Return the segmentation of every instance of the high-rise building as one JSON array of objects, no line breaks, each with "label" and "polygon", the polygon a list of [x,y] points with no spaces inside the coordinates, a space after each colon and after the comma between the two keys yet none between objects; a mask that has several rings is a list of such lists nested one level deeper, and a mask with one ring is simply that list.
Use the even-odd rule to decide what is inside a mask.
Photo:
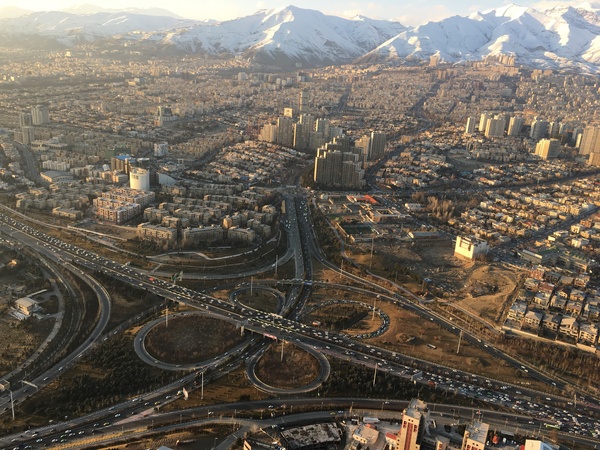
[{"label": "high-rise building", "polygon": [[277,125],[273,124],[267,124],[263,126],[259,135],[259,140],[261,140],[267,142],[273,142],[273,143],[277,141],[277,131],[278,133]]},{"label": "high-rise building", "polygon": [[420,450],[428,418],[429,412],[426,403],[418,399],[412,399],[408,406],[403,412],[401,426],[397,436],[397,450]]},{"label": "high-rise building", "polygon": [[28,145],[32,143],[35,139],[34,127],[29,126],[25,126],[27,127],[22,127],[14,131],[14,140],[23,144],[27,144]]},{"label": "high-rise building", "polygon": [[549,123],[548,134],[550,138],[557,138],[560,134],[561,122],[557,121],[554,121]]},{"label": "high-rise building", "polygon": [[560,141],[557,139],[541,139],[537,144],[535,150],[535,155],[539,156],[544,160],[548,159],[552,159],[558,157],[560,150]]},{"label": "high-rise building", "polygon": [[549,122],[545,120],[535,117],[532,123],[530,133],[530,138],[537,140],[548,136]]},{"label": "high-rise building", "polygon": [[49,110],[47,106],[43,105],[37,105],[31,109],[32,125],[43,125],[49,123]]},{"label": "high-rise building", "polygon": [[476,118],[472,117],[468,117],[466,124],[465,135],[470,135],[474,133],[475,132],[476,122]]},{"label": "high-rise building", "polygon": [[515,137],[519,135],[523,127],[525,121],[523,117],[519,116],[514,116],[510,118],[508,130],[508,136],[513,137]]},{"label": "high-rise building", "polygon": [[385,133],[373,131],[370,137],[370,145],[369,160],[377,160],[381,159],[384,155],[386,142],[386,137]]},{"label": "high-rise building", "polygon": [[371,140],[370,136],[366,135],[364,135],[359,139],[355,141],[355,147],[361,151],[361,160],[362,160],[364,164],[368,159],[369,153],[371,146]]},{"label": "high-rise building", "polygon": [[299,112],[300,114],[304,113],[308,111],[308,94],[306,91],[302,90],[299,94],[298,107],[299,105]]},{"label": "high-rise building", "polygon": [[579,155],[588,155],[592,153],[600,153],[600,126],[596,125],[585,127],[581,140],[579,150]]},{"label": "high-rise building", "polygon": [[[304,148],[308,148],[308,144],[310,139],[310,133],[315,130],[315,118],[313,115],[304,113],[306,114],[301,114],[299,118],[299,122],[302,126],[302,130],[303,134],[302,138],[306,144]],[[329,137],[325,138],[329,140]]]},{"label": "high-rise building", "polygon": [[485,112],[480,115],[479,125],[478,128],[479,132],[484,133],[486,129],[488,120],[490,120],[493,116],[491,113]]},{"label": "high-rise building", "polygon": [[505,116],[495,116],[494,118],[487,120],[485,131],[485,135],[487,138],[496,137],[503,137],[506,124]]},{"label": "high-rise building", "polygon": [[308,146],[308,140],[305,132],[306,126],[300,123],[294,123],[294,138],[293,147],[296,149],[305,150]]},{"label": "high-rise building", "polygon": [[463,436],[463,440],[461,450],[484,450],[487,439],[487,435],[489,430],[489,424],[477,421],[467,426],[467,427]]},{"label": "high-rise building", "polygon": [[315,125],[315,131],[320,134],[321,137],[328,141],[332,138],[331,132],[330,121],[324,118],[320,118],[316,120]]},{"label": "high-rise building", "polygon": [[19,116],[19,121],[20,127],[25,127],[34,125],[33,124],[32,117],[31,113],[27,112],[21,112]]},{"label": "high-rise building", "polygon": [[357,153],[345,152],[338,150],[330,150],[324,147],[317,149],[317,154],[315,159],[314,178],[315,183],[324,186],[329,186],[342,188],[359,189],[365,186],[364,171],[362,168],[362,164]]},{"label": "high-rise building", "polygon": [[589,156],[587,163],[588,165],[593,166],[599,167],[600,165],[600,153],[590,153]]},{"label": "high-rise building", "polygon": [[294,142],[293,121],[290,117],[279,117],[277,121],[277,143],[285,147],[292,147]]}]

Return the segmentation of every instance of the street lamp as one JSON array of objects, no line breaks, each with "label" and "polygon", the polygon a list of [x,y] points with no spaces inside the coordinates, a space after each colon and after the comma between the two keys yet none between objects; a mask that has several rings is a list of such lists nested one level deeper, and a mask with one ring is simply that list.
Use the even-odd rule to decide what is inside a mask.
[{"label": "street lamp", "polygon": [[9,389],[11,403],[12,417],[13,421],[15,420],[15,416],[14,405],[13,391]]}]

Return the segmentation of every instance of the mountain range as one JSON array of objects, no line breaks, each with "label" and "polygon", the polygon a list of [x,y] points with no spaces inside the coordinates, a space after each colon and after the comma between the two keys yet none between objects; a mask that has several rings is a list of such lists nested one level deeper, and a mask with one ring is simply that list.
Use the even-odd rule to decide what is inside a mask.
[{"label": "mountain range", "polygon": [[376,20],[361,16],[347,19],[293,6],[257,12],[251,15],[225,21],[202,21],[185,19],[162,9],[140,10],[105,10],[87,5],[68,11],[31,12],[21,11],[21,16],[13,9],[0,10],[0,41],[4,47],[28,47],[52,49],[72,48],[82,44],[101,46],[105,43],[122,41],[158,51],[185,53],[206,53],[217,56],[246,58],[258,63],[279,66],[300,65],[304,67],[351,63],[400,63],[406,60],[426,60],[432,55],[439,55],[441,60],[450,63],[478,60],[493,55],[514,55],[517,64],[542,68],[565,68],[600,73],[600,5],[587,3],[576,7],[565,5],[542,10],[512,4],[466,16],[455,16],[414,27],[405,26],[396,21]]}]

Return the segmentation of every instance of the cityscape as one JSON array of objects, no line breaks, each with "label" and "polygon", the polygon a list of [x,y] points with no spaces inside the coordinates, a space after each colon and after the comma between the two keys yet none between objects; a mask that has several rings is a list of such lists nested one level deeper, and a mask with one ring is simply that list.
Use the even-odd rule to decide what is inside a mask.
[{"label": "cityscape", "polygon": [[224,21],[196,21],[157,11],[0,11],[0,343],[0,449],[40,449],[373,450],[596,449],[600,442],[600,66],[596,48],[600,39],[598,5],[565,5],[544,9],[511,5],[412,27],[393,20],[339,17],[290,5]]}]

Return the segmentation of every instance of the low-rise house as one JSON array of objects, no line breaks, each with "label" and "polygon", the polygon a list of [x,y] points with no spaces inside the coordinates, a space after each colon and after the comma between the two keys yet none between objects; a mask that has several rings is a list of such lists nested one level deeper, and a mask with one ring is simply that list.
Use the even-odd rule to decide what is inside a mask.
[{"label": "low-rise house", "polygon": [[509,311],[507,315],[508,319],[520,323],[524,318],[527,311],[527,304],[523,302],[514,302]]},{"label": "low-rise house", "polygon": [[576,338],[580,337],[579,336],[579,323],[575,317],[563,317],[559,330],[561,334],[562,334]]},{"label": "low-rise house", "polygon": [[580,330],[579,339],[580,341],[594,346],[597,342],[598,336],[598,324],[591,324],[587,323],[580,326]]},{"label": "low-rise house", "polygon": [[555,332],[559,331],[562,319],[562,316],[558,314],[552,314],[548,313],[544,315],[542,323],[542,327],[548,330]]},{"label": "low-rise house", "polygon": [[536,311],[534,310],[530,310],[532,311],[528,311],[525,315],[524,322],[526,324],[530,327],[536,329],[536,330],[540,328],[544,316],[543,312]]}]

